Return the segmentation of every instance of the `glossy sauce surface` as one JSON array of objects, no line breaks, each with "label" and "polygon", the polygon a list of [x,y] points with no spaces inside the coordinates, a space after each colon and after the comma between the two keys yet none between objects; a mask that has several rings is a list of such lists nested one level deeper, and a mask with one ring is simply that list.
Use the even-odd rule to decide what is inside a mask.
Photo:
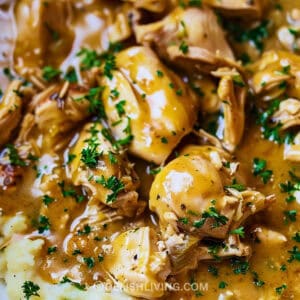
[{"label": "glossy sauce surface", "polygon": [[[282,299],[300,299],[300,262],[289,263],[290,251],[296,243],[291,237],[300,229],[300,216],[293,222],[285,222],[284,211],[299,209],[300,199],[288,204],[285,200],[287,195],[281,192],[279,185],[290,179],[289,170],[300,171],[300,165],[283,160],[283,146],[261,138],[261,131],[249,106],[246,116],[246,127],[242,141],[234,153],[241,166],[244,178],[248,185],[267,195],[276,194],[276,202],[265,211],[256,215],[247,228],[257,224],[283,234],[287,239],[286,243],[273,244],[269,240],[257,242],[250,239],[246,242],[251,244],[253,252],[250,261],[250,271],[245,274],[235,274],[229,260],[217,263],[209,262],[200,262],[197,270],[172,277],[172,281],[183,284],[192,280],[199,283],[208,283],[208,290],[203,290],[199,299],[218,299],[219,294],[231,291],[240,299],[278,299],[276,289],[286,283],[287,288],[282,295]],[[157,217],[147,210],[141,216],[108,222],[105,216],[98,215],[94,225],[90,220],[89,225],[94,230],[89,234],[85,234],[82,224],[93,213],[87,210],[87,194],[83,194],[85,201],[78,203],[70,196],[64,197],[57,183],[64,181],[67,187],[70,183],[70,177],[65,174],[67,156],[72,149],[80,131],[81,126],[74,126],[74,132],[65,136],[69,146],[63,151],[56,153],[47,147],[44,147],[34,171],[31,166],[26,168],[23,180],[12,189],[5,191],[0,190],[0,206],[4,215],[11,216],[24,212],[34,224],[40,214],[47,215],[55,232],[45,237],[46,242],[36,267],[40,275],[48,281],[55,283],[63,276],[68,276],[87,284],[91,284],[109,279],[102,264],[96,264],[93,269],[78,262],[74,251],[81,251],[85,257],[100,257],[103,253],[102,246],[107,244],[107,237],[136,227],[149,226],[156,230]],[[103,84],[109,86],[111,91],[116,85],[122,86],[123,77],[130,78],[134,83],[133,98],[141,102],[141,111],[136,111],[128,103],[127,112],[131,117],[135,135],[144,140],[149,139],[149,149],[140,149],[137,138],[129,159],[136,164],[135,168],[140,178],[141,184],[139,190],[141,197],[148,201],[150,186],[154,178],[148,171],[154,165],[132,156],[139,151],[143,153],[151,152],[151,159],[158,165],[164,162],[185,134],[185,130],[191,131],[194,123],[193,110],[198,104],[183,91],[185,99],[179,98],[172,89],[162,90],[157,95],[151,94],[152,84],[158,84],[151,80],[157,70],[155,65],[152,70],[133,67],[132,75],[122,71],[122,56],[120,62],[120,73],[116,72],[113,82],[105,78]],[[86,5],[82,15],[79,0],[72,24],[58,22],[56,30],[63,36],[63,44],[50,40],[50,46],[43,49],[44,45],[35,45],[41,52],[30,53],[33,49],[27,49],[23,39],[16,42],[22,44],[21,51],[28,51],[28,61],[21,61],[15,51],[16,70],[20,65],[23,70],[45,65],[61,66],[61,70],[66,70],[76,53],[83,47],[101,50],[107,47],[111,27],[104,24],[111,18],[103,16],[121,9],[121,5],[115,5],[107,1]],[[199,186],[193,186],[192,175],[183,172],[188,162],[175,166],[169,184],[165,191],[179,194],[188,191],[197,195]],[[272,20],[275,29],[285,24],[286,13],[295,8],[300,9],[300,2],[291,0],[284,0],[271,4],[265,19]],[[272,180],[266,185],[252,173],[253,161],[256,157],[267,160],[268,169],[273,171]],[[163,299],[198,299],[196,291],[167,292]],[[237,43],[232,46],[239,55],[246,51],[255,62],[259,55],[253,46]],[[275,31],[264,41],[266,50],[283,48],[278,42]],[[43,186],[46,185],[55,201],[51,207],[42,207]],[[153,137],[147,121],[149,115],[156,121],[162,135]],[[109,96],[105,91],[102,98],[109,109],[115,109]],[[253,284],[255,271],[265,283],[262,287],[258,287]],[[184,118],[185,128],[179,128],[180,124],[172,123],[177,118]],[[51,256],[47,255],[48,247],[55,245],[58,249]],[[29,224],[28,234],[36,237],[35,227]],[[137,55],[132,63],[134,65],[147,58]],[[144,78],[148,74],[149,82],[139,82],[139,71]],[[229,284],[224,291],[218,287],[221,280]],[[159,141],[168,134],[169,144],[163,145]],[[51,16],[50,12],[48,23],[55,23],[59,16]],[[172,103],[164,103],[164,92],[172,99]],[[213,265],[218,269],[217,277],[210,271]],[[123,129],[122,125],[113,133],[116,137]],[[40,32],[41,36],[36,39],[37,44],[46,37]],[[172,80],[172,73],[159,82]],[[206,90],[206,79],[199,81]],[[35,30],[33,23],[25,26]],[[219,188],[214,181],[212,190]],[[287,265],[287,270],[282,271],[282,265]],[[80,188],[75,187],[76,192],[81,193]],[[280,2],[282,9],[275,8]],[[123,96],[119,86],[120,100]],[[143,99],[143,94],[147,94],[147,100]],[[131,70],[131,66],[126,66],[126,70]],[[42,133],[38,139],[44,140]],[[209,193],[208,198],[216,198]],[[25,33],[21,38],[28,39]],[[190,107],[186,115],[186,106]],[[108,256],[104,259],[115,259]],[[18,14],[17,6],[14,14]],[[107,120],[112,123],[117,120]],[[165,123],[159,123],[162,118]],[[185,202],[180,197],[178,201]],[[161,70],[167,74],[168,70]],[[126,97],[130,103],[128,93]],[[150,105],[152,111],[147,110]],[[37,176],[37,169],[41,175]],[[169,113],[171,117],[168,124]]]}]

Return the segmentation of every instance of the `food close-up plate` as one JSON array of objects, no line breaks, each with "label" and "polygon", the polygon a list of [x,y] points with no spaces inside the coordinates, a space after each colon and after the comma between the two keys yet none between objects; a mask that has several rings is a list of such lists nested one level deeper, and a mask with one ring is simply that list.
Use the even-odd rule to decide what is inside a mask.
[{"label": "food close-up plate", "polygon": [[255,300],[300,299],[300,0],[0,0],[0,300],[83,300],[162,299]]}]

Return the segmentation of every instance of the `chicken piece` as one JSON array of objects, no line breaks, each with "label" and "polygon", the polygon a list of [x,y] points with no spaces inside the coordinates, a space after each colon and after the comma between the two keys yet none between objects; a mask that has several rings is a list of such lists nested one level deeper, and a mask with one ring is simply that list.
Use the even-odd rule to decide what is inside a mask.
[{"label": "chicken piece", "polygon": [[87,190],[90,199],[89,206],[94,207],[102,203],[113,208],[117,208],[120,214],[128,216],[132,216],[144,206],[138,200],[138,194],[136,191],[139,185],[139,180],[133,168],[133,165],[129,162],[125,153],[117,152],[113,145],[113,139],[109,134],[108,130],[99,123],[89,123],[84,126],[74,147],[71,149],[70,154],[74,158],[70,164],[70,176],[72,181],[75,186],[82,186]]},{"label": "chicken piece", "polygon": [[117,70],[112,72],[112,80],[105,76],[101,80],[101,85],[106,87],[102,97],[109,124],[113,134],[119,145],[125,145],[129,144],[129,152],[148,161],[160,164],[164,162],[183,137],[191,132],[197,117],[198,103],[195,95],[176,75],[165,67],[159,60],[151,49],[144,47],[133,47],[119,53],[116,57],[116,62]]},{"label": "chicken piece", "polygon": [[103,262],[104,266],[106,269],[116,281],[117,284],[128,294],[135,297],[150,299],[162,297],[165,291],[164,286],[166,279],[170,272],[169,260],[162,241],[159,241],[157,235],[154,230],[147,227],[142,227],[122,233],[112,241],[112,253],[106,256]]},{"label": "chicken piece", "polygon": [[128,2],[133,3],[133,4],[135,8],[144,9],[152,12],[159,13],[163,12],[165,10],[167,2],[166,0],[122,0]]},{"label": "chicken piece", "polygon": [[279,107],[279,109],[274,113],[272,117],[272,121],[278,123],[282,124],[282,125],[279,130],[284,130],[289,128],[292,127],[300,125],[300,100],[289,98],[289,99],[281,101]]},{"label": "chicken piece", "polygon": [[[208,146],[188,146],[182,150],[181,155],[165,166],[155,178],[150,191],[149,208],[158,215],[161,231],[171,257],[175,257],[172,262],[175,272],[180,272],[180,266],[184,266],[176,261],[178,250],[184,248],[188,256],[190,251],[197,252],[194,248],[204,238],[211,238],[226,239],[230,230],[238,227],[251,215],[265,209],[273,200],[273,196],[266,197],[260,193],[243,187],[238,191],[236,186],[231,184],[232,180],[237,177],[236,171],[232,172],[231,164],[235,164],[227,153],[220,149]],[[202,258],[203,250],[192,263]],[[194,236],[195,240],[190,244],[190,236]],[[241,253],[250,253],[244,249]],[[185,265],[185,269],[190,267]]]},{"label": "chicken piece", "polygon": [[21,82],[16,80],[10,84],[2,98],[0,100],[0,147],[9,141],[14,129],[16,128],[21,120],[22,116],[22,100],[19,93],[18,93],[21,86]]},{"label": "chicken piece", "polygon": [[35,96],[29,106],[30,110],[34,110],[34,117],[39,131],[44,135],[43,146],[48,149],[52,149],[55,151],[62,149],[68,141],[66,138],[66,134],[70,132],[75,126],[85,119],[91,114],[89,101],[84,96],[89,92],[84,88],[79,86],[73,85],[70,86],[67,81],[64,85],[53,85]]},{"label": "chicken piece", "polygon": [[244,81],[242,77],[235,69],[231,70],[227,68],[221,68],[211,74],[217,77],[221,78],[218,88],[217,93],[219,98],[222,102],[222,110],[224,114],[224,128],[223,135],[222,139],[223,147],[230,152],[234,152],[236,148],[241,140],[243,136],[245,121],[245,103],[247,90],[246,89]]},{"label": "chicken piece", "polygon": [[58,66],[67,55],[71,49],[74,34],[69,25],[71,14],[71,3],[67,1],[49,1],[46,6],[43,0],[21,0],[16,3],[15,10],[15,16],[17,31],[17,36],[14,53],[14,58],[15,68],[18,73],[27,79],[39,68],[45,65]]},{"label": "chicken piece", "polygon": [[251,67],[251,70],[254,74],[252,81],[252,86],[256,94],[261,94],[265,100],[274,99],[285,93],[291,97],[300,98],[300,78],[299,74],[300,66],[300,57],[289,52],[281,51],[268,51],[263,54],[262,58]]},{"label": "chicken piece", "polygon": [[135,26],[135,33],[138,42],[143,44],[152,46],[162,58],[179,67],[191,74],[202,72],[209,72],[223,66],[236,66],[233,53],[225,38],[225,35],[217,20],[216,14],[204,5],[201,9],[192,7],[184,9],[179,6],[163,19],[157,22],[144,25],[139,25]]},{"label": "chicken piece", "polygon": [[135,17],[136,12],[132,8],[130,5],[125,3],[124,5],[119,5],[112,10],[107,12],[103,14],[103,18],[106,22],[107,34],[108,38],[111,43],[120,42],[125,40],[129,38],[132,34],[131,22]]},{"label": "chicken piece", "polygon": [[219,10],[226,15],[231,16],[243,17],[252,18],[260,18],[262,17],[263,9],[269,1],[270,0],[256,0],[252,1],[246,0],[221,0],[223,1],[217,0],[204,0],[203,2]]}]

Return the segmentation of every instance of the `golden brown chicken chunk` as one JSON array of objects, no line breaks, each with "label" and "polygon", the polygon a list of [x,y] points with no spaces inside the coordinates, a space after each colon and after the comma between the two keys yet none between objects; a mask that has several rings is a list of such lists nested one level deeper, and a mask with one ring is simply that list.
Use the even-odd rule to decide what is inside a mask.
[{"label": "golden brown chicken chunk", "polygon": [[127,294],[136,297],[140,297],[148,299],[152,299],[162,297],[166,289],[165,282],[167,277],[170,273],[170,266],[168,257],[163,242],[159,241],[157,235],[154,230],[149,227],[143,227],[128,231],[127,231],[119,235],[112,243],[112,253],[106,256],[103,262],[107,270],[113,277]]},{"label": "golden brown chicken chunk", "polygon": [[251,69],[254,73],[252,80],[252,86],[255,92],[263,96],[266,101],[280,96],[285,92],[289,97],[300,98],[300,79],[299,75],[300,65],[300,57],[292,53],[284,51],[268,51],[263,54],[262,58],[253,65]]},{"label": "golden brown chicken chunk", "polygon": [[71,14],[71,3],[68,1],[49,1],[45,6],[45,2],[41,0],[32,1],[28,0],[21,0],[16,3],[15,11],[15,15],[17,31],[17,36],[14,54],[14,61],[16,70],[19,74],[29,79],[35,70],[45,65],[59,65],[71,49],[71,43],[75,34],[69,25]]},{"label": "golden brown chicken chunk", "polygon": [[103,95],[103,101],[109,124],[113,134],[119,145],[125,145],[129,144],[129,152],[148,161],[160,164],[164,162],[176,146],[184,136],[191,132],[197,116],[197,103],[196,98],[192,91],[181,81],[179,77],[164,66],[159,60],[151,49],[146,47],[133,47],[119,53],[116,57],[116,64],[117,70],[112,72],[112,78],[103,77],[101,83],[105,88]]},{"label": "golden brown chicken chunk", "polygon": [[144,25],[137,25],[135,28],[136,37],[138,42],[147,45],[153,46],[159,55],[164,59],[192,74],[196,72],[208,72],[222,66],[235,65],[233,53],[225,38],[225,35],[217,20],[216,16],[212,10],[205,6],[200,8],[192,7],[184,9],[180,7],[175,9],[161,21]]},{"label": "golden brown chicken chunk", "polygon": [[[162,170],[156,177],[151,187],[149,207],[153,211],[157,213],[163,236],[171,255],[178,252],[178,247],[188,247],[192,237],[185,238],[185,234],[194,236],[194,244],[206,237],[222,239],[226,239],[230,230],[238,227],[251,215],[263,209],[272,201],[259,192],[248,189],[242,185],[235,183],[236,170],[236,165],[227,153],[217,148],[206,146],[188,146],[182,151],[180,156],[169,163]],[[245,253],[249,253],[248,249]]]},{"label": "golden brown chicken chunk", "polygon": [[68,133],[78,125],[91,114],[90,103],[86,97],[85,97],[88,93],[87,89],[76,85],[71,85],[67,82],[65,83],[51,86],[42,92],[34,96],[29,106],[29,107],[34,113],[34,121],[37,126],[39,132],[44,135],[43,142],[43,147],[50,148],[57,151],[67,144],[66,134]]}]

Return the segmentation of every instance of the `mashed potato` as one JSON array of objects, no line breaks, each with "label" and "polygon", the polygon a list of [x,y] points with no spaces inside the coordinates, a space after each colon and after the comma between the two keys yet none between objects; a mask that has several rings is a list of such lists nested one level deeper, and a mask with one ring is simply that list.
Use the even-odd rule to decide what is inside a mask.
[{"label": "mashed potato", "polygon": [[22,287],[25,281],[31,281],[41,287],[38,291],[39,296],[31,296],[29,300],[90,300],[100,299],[103,300],[117,300],[133,299],[115,288],[110,292],[106,292],[103,285],[97,285],[90,287],[83,291],[78,289],[71,283],[57,284],[53,285],[46,282],[36,274],[35,270],[36,258],[41,250],[44,243],[42,239],[33,240],[25,238],[18,234],[22,233],[27,228],[26,223],[26,218],[22,215],[18,215],[11,218],[0,217],[1,244],[5,243],[12,238],[11,242],[0,252],[0,278],[5,282],[8,299],[14,300],[25,299]]}]

